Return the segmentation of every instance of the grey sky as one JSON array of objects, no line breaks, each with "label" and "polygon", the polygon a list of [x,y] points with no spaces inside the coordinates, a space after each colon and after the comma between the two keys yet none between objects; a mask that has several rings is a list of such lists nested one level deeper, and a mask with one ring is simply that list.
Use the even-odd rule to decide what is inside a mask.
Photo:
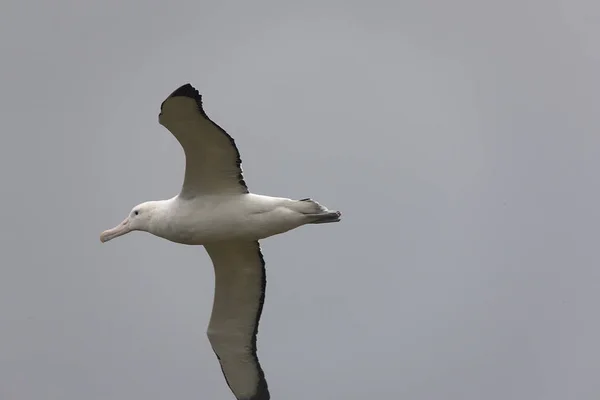
[{"label": "grey sky", "polygon": [[7,1],[0,12],[0,107],[3,123],[0,147],[0,175],[3,185],[0,273],[0,399],[10,400],[232,399],[205,335],[213,297],[213,269],[204,249],[177,245],[139,232],[101,246],[98,233],[120,222],[133,205],[146,200],[172,197],[180,188],[185,160],[177,141],[156,122],[161,101],[180,84],[190,82],[203,93],[207,113],[237,139],[247,182],[253,192],[290,197],[311,197],[344,214],[342,224],[303,228],[262,242],[267,266],[267,297],[259,332],[259,354],[274,399],[499,399],[596,399],[600,390],[600,316],[600,258],[596,249],[600,222],[599,151],[600,57],[598,53],[600,7],[592,2],[565,0],[350,2],[251,2]]}]

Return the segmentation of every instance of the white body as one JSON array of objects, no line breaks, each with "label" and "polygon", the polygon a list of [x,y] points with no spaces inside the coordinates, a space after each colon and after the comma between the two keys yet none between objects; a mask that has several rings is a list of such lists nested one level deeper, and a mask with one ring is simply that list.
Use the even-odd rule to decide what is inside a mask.
[{"label": "white body", "polygon": [[273,197],[249,193],[234,196],[228,195],[205,195],[192,199],[184,199],[178,196],[171,199],[155,203],[156,211],[152,216],[148,225],[148,232],[173,242],[190,245],[203,245],[221,241],[246,240],[250,241],[262,239],[294,229],[311,221],[306,214],[310,214],[312,203],[302,202],[285,198]]}]

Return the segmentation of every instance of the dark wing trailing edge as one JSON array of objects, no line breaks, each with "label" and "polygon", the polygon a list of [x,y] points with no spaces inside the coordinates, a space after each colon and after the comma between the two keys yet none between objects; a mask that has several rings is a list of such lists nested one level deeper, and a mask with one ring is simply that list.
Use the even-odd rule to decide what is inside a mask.
[{"label": "dark wing trailing edge", "polygon": [[214,266],[215,274],[215,290],[213,308],[207,333],[212,347],[219,361],[226,380],[231,390],[238,400],[269,400],[270,396],[267,383],[257,355],[257,333],[265,296],[266,278],[264,259],[258,241],[252,242],[224,242],[205,246]]},{"label": "dark wing trailing edge", "polygon": [[181,193],[182,197],[190,198],[202,194],[242,194],[250,192],[243,177],[241,165],[241,158],[234,139],[223,129],[209,118],[203,108],[202,97],[198,91],[189,84],[185,84],[173,92],[161,105],[161,112],[159,116],[159,123],[164,126],[173,134],[183,147],[186,157],[186,168],[184,181]]}]

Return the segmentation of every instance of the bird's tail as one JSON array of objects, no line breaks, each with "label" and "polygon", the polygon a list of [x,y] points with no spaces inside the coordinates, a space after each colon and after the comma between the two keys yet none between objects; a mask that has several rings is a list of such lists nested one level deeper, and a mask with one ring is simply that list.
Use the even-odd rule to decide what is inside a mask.
[{"label": "bird's tail", "polygon": [[318,214],[306,215],[313,218],[313,221],[309,222],[311,224],[329,223],[338,222],[341,220],[341,213],[338,211],[328,211],[328,212],[320,214]]},{"label": "bird's tail", "polygon": [[303,214],[310,219],[310,224],[330,223],[335,222],[339,222],[341,218],[341,213],[338,211],[332,211],[321,205],[317,202],[309,198],[305,198],[297,201],[295,205],[295,210]]}]

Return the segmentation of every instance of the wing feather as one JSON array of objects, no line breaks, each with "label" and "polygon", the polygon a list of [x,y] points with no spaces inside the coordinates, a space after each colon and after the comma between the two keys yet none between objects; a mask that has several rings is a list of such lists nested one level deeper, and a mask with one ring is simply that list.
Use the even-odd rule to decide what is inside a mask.
[{"label": "wing feather", "polygon": [[265,296],[266,282],[265,265],[259,242],[224,242],[204,246],[213,262],[215,273],[215,292],[212,312],[207,334],[218,359],[227,383],[238,400],[266,400],[270,399],[267,383],[257,356],[257,333]]},{"label": "wing feather", "polygon": [[209,118],[203,108],[202,97],[196,89],[187,83],[174,91],[161,105],[161,112],[159,116],[159,123],[169,130],[176,138],[183,148],[186,158],[185,176],[180,195],[185,198],[191,198],[204,194],[243,194],[249,192],[242,171],[240,154],[233,138],[223,129]]}]

